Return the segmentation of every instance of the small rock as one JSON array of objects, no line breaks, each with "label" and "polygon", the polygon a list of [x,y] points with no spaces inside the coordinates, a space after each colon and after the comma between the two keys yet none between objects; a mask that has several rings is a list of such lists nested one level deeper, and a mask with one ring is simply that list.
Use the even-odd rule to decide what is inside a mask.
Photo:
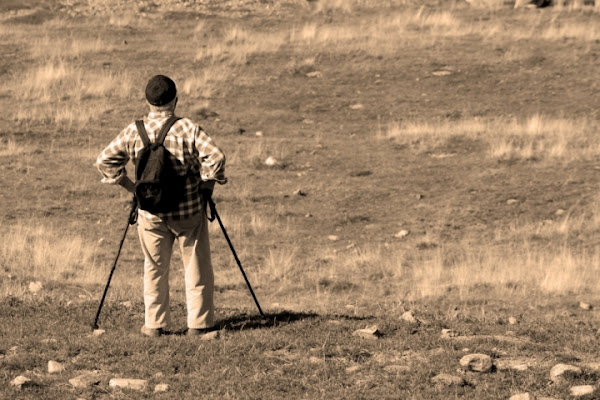
[{"label": "small rock", "polygon": [[118,387],[122,388],[126,388],[134,390],[145,390],[147,384],[147,380],[137,379],[115,378],[109,380],[109,386],[114,388]]},{"label": "small rock", "polygon": [[582,374],[582,370],[578,367],[571,365],[561,363],[556,365],[552,367],[550,373],[550,377],[551,381],[557,383],[562,381],[565,375],[578,376]]},{"label": "small rock", "polygon": [[377,339],[383,335],[381,333],[376,325],[373,325],[366,328],[357,330],[353,332],[353,336],[358,336],[362,338],[374,340]]},{"label": "small rock", "polygon": [[508,318],[508,322],[510,325],[514,325],[518,324],[518,322],[517,318],[511,316],[511,317]]},{"label": "small rock", "polygon": [[18,376],[10,382],[10,384],[18,389],[22,389],[22,388],[35,386],[35,381],[34,383],[31,379],[21,375],[19,376]]},{"label": "small rock", "polygon": [[279,164],[278,160],[271,156],[270,156],[265,160],[264,164],[268,166],[275,166]]},{"label": "small rock", "polygon": [[36,281],[34,282],[30,282],[28,288],[31,293],[35,294],[42,290],[43,288],[43,283],[40,281]]},{"label": "small rock", "polygon": [[566,211],[563,209],[559,209],[555,211],[555,215],[557,216],[561,216],[565,214]]},{"label": "small rock", "polygon": [[529,393],[519,393],[521,394],[516,394],[510,397],[509,400],[535,400],[535,397]]},{"label": "small rock", "polygon": [[513,205],[519,202],[517,201],[519,200],[512,198],[514,199],[510,199],[506,201],[506,204],[509,205]]},{"label": "small rock", "polygon": [[404,321],[412,324],[420,322],[414,317],[414,316],[413,312],[409,310],[409,311],[404,312],[401,317],[402,320]]},{"label": "small rock", "polygon": [[200,340],[205,341],[215,340],[219,338],[220,336],[220,331],[215,330],[207,333],[201,336]]},{"label": "small rock", "polygon": [[154,389],[154,393],[158,393],[165,392],[169,390],[169,385],[167,384],[157,384]]},{"label": "small rock", "polygon": [[126,301],[119,303],[124,307],[129,309],[132,308],[132,302],[130,301]]},{"label": "small rock", "polygon": [[308,213],[303,217],[307,218],[311,218],[313,215],[310,213]]},{"label": "small rock", "polygon": [[397,238],[403,238],[409,235],[410,232],[407,230],[401,230],[395,234],[394,237]]},{"label": "small rock", "polygon": [[348,373],[354,373],[360,370],[361,368],[361,366],[359,365],[355,365],[353,366],[348,367],[344,370]]},{"label": "small rock", "polygon": [[450,329],[442,329],[441,334],[441,338],[451,338],[458,337],[459,335],[459,334],[456,330]]},{"label": "small rock", "polygon": [[97,337],[104,335],[106,331],[102,329],[95,329],[92,334],[92,336]]},{"label": "small rock", "polygon": [[93,371],[91,372],[87,372],[69,380],[68,382],[75,388],[86,388],[100,384],[101,380],[98,371]]},{"label": "small rock", "polygon": [[309,77],[310,78],[320,78],[322,76],[322,72],[320,71],[313,71],[305,74],[305,76]]},{"label": "small rock", "polygon": [[263,132],[261,131],[257,131],[255,134],[256,137],[263,137]]},{"label": "small rock", "polygon": [[309,362],[312,364],[324,364],[325,362],[325,360],[323,358],[312,356],[309,357]]},{"label": "small rock", "polygon": [[48,372],[49,374],[53,374],[63,372],[65,369],[64,365],[58,362],[50,360],[49,362],[48,360],[48,368],[47,366]]},{"label": "small rock", "polygon": [[42,343],[47,344],[56,344],[57,342],[57,340],[53,338],[49,338],[41,340]]},{"label": "small rock", "polygon": [[298,189],[294,191],[293,194],[299,196],[306,196],[307,194],[307,193],[300,189]]},{"label": "small rock", "polygon": [[470,371],[479,372],[489,372],[492,370],[493,364],[490,356],[483,354],[469,354],[462,357],[460,361],[460,365],[464,368]]},{"label": "small rock", "polygon": [[440,384],[448,386],[466,386],[466,381],[461,377],[443,373],[435,376],[431,378],[431,382],[435,384]]},{"label": "small rock", "polygon": [[521,359],[506,359],[508,360],[501,359],[497,359],[494,364],[497,369],[501,371],[507,370],[518,371],[525,371],[529,368],[527,362]]},{"label": "small rock", "polygon": [[412,369],[408,366],[404,365],[388,365],[384,367],[384,370],[389,373],[394,373],[398,374],[410,372],[411,370]]},{"label": "small rock", "polygon": [[336,235],[329,235],[328,238],[330,241],[335,241],[339,240],[339,237]]},{"label": "small rock", "polygon": [[584,310],[591,310],[593,308],[591,304],[583,302],[580,302],[578,307]]},{"label": "small rock", "polygon": [[596,373],[600,372],[600,362],[589,362],[584,365],[585,368],[590,370]]},{"label": "small rock", "polygon": [[352,105],[351,104],[350,109],[355,110],[359,110],[364,108],[365,107],[361,104],[359,103],[357,104]]},{"label": "small rock", "polygon": [[578,397],[579,397],[591,394],[595,392],[595,390],[594,386],[590,385],[582,385],[578,386],[574,386],[570,388],[570,392],[571,396]]}]

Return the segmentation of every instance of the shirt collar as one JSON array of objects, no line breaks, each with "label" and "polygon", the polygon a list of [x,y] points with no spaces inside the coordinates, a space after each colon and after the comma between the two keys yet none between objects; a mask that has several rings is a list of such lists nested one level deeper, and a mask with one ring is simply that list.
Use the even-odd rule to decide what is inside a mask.
[{"label": "shirt collar", "polygon": [[150,111],[147,118],[152,119],[167,118],[171,116],[174,116],[174,111],[164,111],[154,112]]}]

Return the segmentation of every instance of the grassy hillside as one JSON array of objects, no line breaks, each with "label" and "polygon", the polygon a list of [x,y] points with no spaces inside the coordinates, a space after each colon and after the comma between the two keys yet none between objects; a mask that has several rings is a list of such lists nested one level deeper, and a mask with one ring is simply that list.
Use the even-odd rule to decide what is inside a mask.
[{"label": "grassy hillside", "polygon": [[[594,6],[515,10],[506,2],[366,1],[147,1],[65,2],[3,2],[0,6],[0,106],[0,163],[2,239],[0,243],[0,317],[2,397],[151,398],[153,386],[140,393],[108,388],[108,379],[117,375],[170,383],[164,398],[506,398],[521,391],[565,399],[569,386],[546,383],[551,365],[565,361],[587,368],[569,384],[595,384],[597,311],[578,308],[578,302],[597,303],[600,212],[598,204],[600,15]],[[229,183],[215,191],[216,205],[268,318],[260,320],[217,224],[211,227],[221,339],[203,344],[175,335],[155,342],[142,338],[141,254],[134,229],[128,235],[100,322],[108,333],[96,339],[87,337],[127,216],[128,196],[117,188],[101,185],[93,163],[98,153],[123,127],[146,112],[142,87],[156,72],[172,76],[179,88],[178,114],[197,120],[227,154]],[[490,374],[464,374],[467,387],[434,386],[429,379],[440,373],[455,373],[465,349],[490,354],[495,361],[525,356],[528,371],[497,370]],[[182,273],[177,257],[171,274],[175,333],[185,324]],[[100,369],[103,383],[90,389],[74,389],[66,382],[83,370]],[[353,337],[352,331],[376,324],[384,336],[373,341]],[[7,383],[24,373],[40,384],[18,392]],[[441,328],[452,328],[469,337],[468,342],[440,339]],[[58,376],[45,374],[49,358],[65,363],[68,369]],[[422,323],[410,324],[400,318],[409,309]],[[39,280],[44,288],[33,294],[28,285]],[[511,315],[520,323],[507,327]]]}]

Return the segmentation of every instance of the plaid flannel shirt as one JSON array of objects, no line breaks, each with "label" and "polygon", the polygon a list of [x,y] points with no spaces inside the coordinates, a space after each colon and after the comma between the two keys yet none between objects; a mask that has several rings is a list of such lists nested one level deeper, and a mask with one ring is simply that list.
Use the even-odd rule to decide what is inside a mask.
[{"label": "plaid flannel shirt", "polygon": [[[171,212],[153,214],[143,210],[139,210],[139,215],[149,220],[164,219],[184,219],[201,211],[203,206],[200,191],[201,185],[205,182],[215,181],[221,184],[226,183],[225,170],[225,156],[208,135],[197,125],[188,119],[182,118],[175,123],[167,135],[163,145],[181,164],[178,171],[182,176],[187,171],[185,194],[184,200],[180,202],[178,209]],[[117,184],[128,174],[125,167],[129,159],[135,164],[137,156],[144,146],[142,140],[137,131],[135,123],[131,123],[106,147],[98,157],[96,163],[97,167],[103,176],[102,183]],[[144,120],[145,127],[151,142],[155,141],[160,129],[173,112],[150,112]]]}]

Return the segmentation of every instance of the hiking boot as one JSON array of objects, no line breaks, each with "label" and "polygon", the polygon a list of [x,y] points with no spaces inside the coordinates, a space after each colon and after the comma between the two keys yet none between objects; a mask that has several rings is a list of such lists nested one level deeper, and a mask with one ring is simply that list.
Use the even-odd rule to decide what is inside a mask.
[{"label": "hiking boot", "polygon": [[187,336],[201,336],[206,334],[214,330],[214,328],[199,328],[201,329],[195,328],[188,328],[187,332]]},{"label": "hiking boot", "polygon": [[160,337],[158,336],[164,335],[164,331],[162,328],[158,328],[154,329],[148,328],[144,325],[143,325],[140,331],[143,335],[150,337]]}]

